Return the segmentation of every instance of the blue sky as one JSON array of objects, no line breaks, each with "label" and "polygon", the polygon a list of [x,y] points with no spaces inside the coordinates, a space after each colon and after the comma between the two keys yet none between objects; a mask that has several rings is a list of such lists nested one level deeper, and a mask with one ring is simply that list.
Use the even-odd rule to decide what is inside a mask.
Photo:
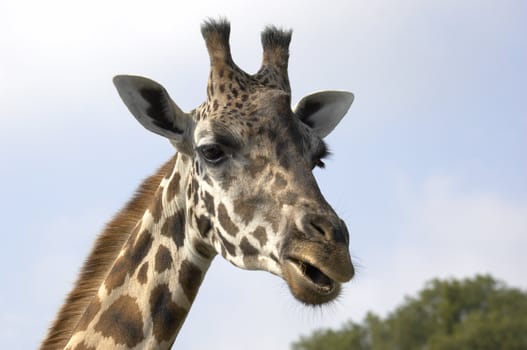
[{"label": "blue sky", "polygon": [[176,343],[176,348],[189,349],[285,349],[300,335],[321,327],[336,327],[347,319],[361,320],[368,309],[383,315],[433,277],[465,277],[488,272],[514,286],[527,288],[525,275],[527,238],[527,109],[525,97],[527,77],[527,4],[523,1],[325,1],[323,7],[316,1],[216,2],[195,1],[185,7],[174,1],[125,1],[80,3],[56,1],[4,1],[0,6],[0,205],[4,245],[0,267],[3,282],[0,291],[0,343],[7,348],[35,348],[70,287],[101,226],[122,206],[138,184],[174,152],[168,143],[143,129],[126,110],[110,82],[113,75],[124,73],[146,75],[164,84],[182,109],[191,110],[204,99],[209,60],[198,27],[205,17],[227,16],[232,22],[231,44],[235,61],[249,72],[257,71],[261,56],[258,32],[269,23],[295,29],[291,45],[290,74],[294,102],[313,90],[340,89],[354,91],[356,99],[344,121],[327,140],[333,152],[325,170],[315,172],[323,192],[351,228],[351,253],[359,264],[357,277],[348,285],[339,301],[324,309],[305,309],[291,297],[284,282],[266,273],[242,271],[216,258]]}]

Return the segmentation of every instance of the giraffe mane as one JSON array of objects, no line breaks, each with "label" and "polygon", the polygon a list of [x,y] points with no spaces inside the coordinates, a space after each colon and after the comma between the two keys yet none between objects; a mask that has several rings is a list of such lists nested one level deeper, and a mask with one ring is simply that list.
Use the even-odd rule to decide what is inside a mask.
[{"label": "giraffe mane", "polygon": [[121,249],[134,227],[141,218],[150,204],[161,181],[174,168],[176,156],[167,162],[153,175],[144,180],[133,197],[125,206],[106,226],[99,236],[83,266],[75,285],[74,289],[70,292],[48,332],[47,336],[42,344],[41,349],[63,349],[69,339],[81,316],[95,295]]}]

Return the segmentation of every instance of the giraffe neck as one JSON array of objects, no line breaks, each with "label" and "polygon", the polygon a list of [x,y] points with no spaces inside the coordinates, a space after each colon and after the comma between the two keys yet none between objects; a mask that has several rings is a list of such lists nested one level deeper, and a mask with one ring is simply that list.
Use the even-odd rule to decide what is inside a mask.
[{"label": "giraffe neck", "polygon": [[178,154],[174,168],[161,182],[150,206],[135,226],[127,241],[122,248],[103,282],[79,321],[66,347],[67,349],[104,348],[131,348],[166,349],[170,348],[189,311],[204,276],[212,260],[213,255],[204,254],[195,248],[199,235],[187,220],[186,189],[191,170],[191,160]]}]

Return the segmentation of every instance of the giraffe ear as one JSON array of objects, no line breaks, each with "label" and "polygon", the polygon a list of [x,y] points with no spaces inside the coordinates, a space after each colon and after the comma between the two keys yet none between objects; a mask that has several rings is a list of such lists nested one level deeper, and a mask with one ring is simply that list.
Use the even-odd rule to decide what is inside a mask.
[{"label": "giraffe ear", "polygon": [[168,138],[180,151],[192,150],[192,141],[191,132],[194,123],[189,115],[183,112],[172,100],[164,87],[156,82],[144,77],[125,75],[119,75],[114,77],[113,81],[121,98],[129,110],[140,123],[147,129],[155,133]]},{"label": "giraffe ear", "polygon": [[310,127],[322,138],[326,137],[336,126],[348,111],[354,99],[354,95],[350,92],[340,91],[321,91],[303,97],[293,109],[293,111],[299,118],[303,122]]}]

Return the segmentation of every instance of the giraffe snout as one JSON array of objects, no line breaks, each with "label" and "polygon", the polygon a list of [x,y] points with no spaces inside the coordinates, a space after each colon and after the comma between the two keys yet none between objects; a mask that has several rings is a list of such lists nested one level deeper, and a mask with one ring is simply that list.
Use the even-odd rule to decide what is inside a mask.
[{"label": "giraffe snout", "polygon": [[282,268],[283,276],[294,296],[299,300],[307,304],[316,305],[328,302],[336,298],[340,292],[341,288],[340,284],[347,282],[354,277],[354,269],[348,249],[349,239],[349,234],[345,223],[333,213],[322,215],[318,213],[307,213],[302,216],[290,230],[287,242],[282,252]]}]

